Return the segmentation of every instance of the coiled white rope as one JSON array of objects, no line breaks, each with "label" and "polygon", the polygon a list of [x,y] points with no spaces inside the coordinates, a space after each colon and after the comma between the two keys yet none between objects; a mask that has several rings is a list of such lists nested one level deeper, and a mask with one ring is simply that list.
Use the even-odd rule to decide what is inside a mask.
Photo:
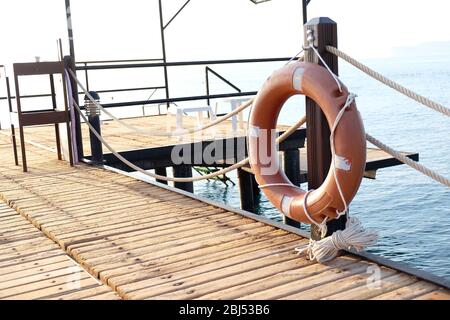
[{"label": "coiled white rope", "polygon": [[395,90],[412,99],[428,107],[445,115],[450,117],[450,109],[415,92],[399,84],[375,71],[362,63],[351,57],[347,55],[347,54],[332,46],[329,45],[325,47],[327,51],[341,58],[351,64],[365,73],[371,77],[379,81]]},{"label": "coiled white rope", "polygon": [[295,250],[300,253],[305,252],[308,254],[309,259],[315,260],[320,263],[323,263],[331,260],[337,256],[339,250],[344,249],[355,249],[359,252],[367,247],[374,245],[378,240],[378,233],[374,231],[365,229],[359,219],[355,217],[348,217],[346,224],[346,229],[335,231],[332,235],[317,241],[311,239],[307,247],[308,248],[296,248]]}]

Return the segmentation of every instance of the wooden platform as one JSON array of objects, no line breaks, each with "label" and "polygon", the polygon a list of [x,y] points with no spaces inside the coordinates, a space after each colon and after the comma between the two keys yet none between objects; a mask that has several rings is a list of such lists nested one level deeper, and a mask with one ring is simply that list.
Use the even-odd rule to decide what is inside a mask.
[{"label": "wooden platform", "polygon": [[95,279],[78,264],[56,244],[45,236],[42,232],[14,210],[7,206],[4,202],[0,202],[0,299],[119,299],[118,295],[110,288]]},{"label": "wooden platform", "polygon": [[[20,214],[15,215],[8,209],[2,209],[0,224],[3,232],[17,232],[24,226],[24,235],[34,235],[50,244],[34,251],[64,256],[62,249],[79,264],[125,299],[381,299],[450,299],[449,292],[436,284],[351,254],[346,254],[326,264],[320,264],[307,260],[305,256],[295,254],[294,248],[307,245],[307,239],[301,236],[301,232],[266,219],[197,199],[168,187],[145,183],[123,175],[82,164],[72,168],[64,162],[55,160],[50,152],[32,145],[27,148],[29,156],[29,173],[23,174],[20,167],[15,167],[8,138],[0,134],[0,197]],[[25,285],[29,285],[28,271],[18,271],[15,276]],[[0,245],[0,266],[11,258]],[[57,292],[44,289],[37,298],[53,297]],[[20,254],[28,255],[26,246],[11,244]],[[86,286],[95,284],[94,280],[86,277]],[[84,289],[75,294],[67,297],[80,298]],[[418,271],[419,276],[429,279],[434,278]],[[107,293],[103,298],[115,298],[114,294]],[[6,282],[2,276],[0,286]],[[380,274],[379,282],[374,276]]]}]

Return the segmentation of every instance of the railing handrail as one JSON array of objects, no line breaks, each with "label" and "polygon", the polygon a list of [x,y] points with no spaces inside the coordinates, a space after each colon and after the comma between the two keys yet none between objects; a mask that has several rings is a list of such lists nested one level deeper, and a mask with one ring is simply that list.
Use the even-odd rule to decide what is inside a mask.
[{"label": "railing handrail", "polygon": [[148,63],[138,63],[118,64],[86,66],[77,66],[76,70],[94,70],[117,69],[138,68],[161,67],[187,66],[202,65],[225,64],[250,63],[271,62],[275,62],[288,61],[292,59],[291,57],[279,57],[277,58],[266,58],[244,59],[211,60],[187,61],[170,62]]},{"label": "railing handrail", "polygon": [[114,63],[125,63],[129,62],[129,63],[133,62],[137,62],[156,61],[163,61],[163,59],[161,58],[145,58],[141,59],[128,59],[108,60],[93,60],[81,61],[77,61],[76,64],[95,64]]},{"label": "railing handrail", "polygon": [[[105,104],[101,103],[104,108],[124,107],[140,105],[159,104],[179,102],[191,101],[211,99],[217,99],[234,97],[238,97],[253,96],[257,94],[257,91],[250,91],[248,92],[242,92],[222,94],[209,95],[209,96],[205,95],[195,96],[179,97],[166,99],[166,98],[150,100],[146,100],[132,101],[113,103]],[[79,106],[83,109],[83,106]]]},{"label": "railing handrail", "polygon": [[[104,93],[119,92],[138,91],[151,90],[158,89],[162,89],[165,87],[163,86],[151,86],[149,87],[144,87],[130,88],[110,89],[100,90],[96,90],[97,93]],[[33,98],[50,97],[53,95],[49,93],[47,94],[40,94],[24,95],[20,97],[22,98]],[[0,100],[6,100],[9,98],[5,96],[0,96]],[[11,99],[15,99],[16,97],[11,95]],[[79,91],[81,92],[78,92],[79,95],[83,94],[83,92]]]}]

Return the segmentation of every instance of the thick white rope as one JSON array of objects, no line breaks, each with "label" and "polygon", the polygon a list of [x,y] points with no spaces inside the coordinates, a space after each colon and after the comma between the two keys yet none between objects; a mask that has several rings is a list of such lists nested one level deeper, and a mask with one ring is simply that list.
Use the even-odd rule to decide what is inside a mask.
[{"label": "thick white rope", "polygon": [[244,103],[229,113],[201,127],[196,128],[184,129],[171,132],[164,132],[160,130],[151,130],[145,129],[131,125],[121,119],[120,119],[110,112],[91,96],[89,92],[85,89],[83,85],[80,81],[76,76],[73,71],[69,69],[68,71],[72,77],[78,84],[84,93],[101,111],[124,127],[130,130],[141,134],[153,136],[162,136],[166,137],[181,136],[198,132],[203,131],[216,125],[226,120],[239,113],[248,107],[252,104],[254,100],[253,98]]},{"label": "thick white rope", "polygon": [[379,81],[395,90],[412,99],[428,107],[445,115],[450,117],[450,109],[421,95],[420,95],[405,87],[384,76],[365,65],[358,61],[336,48],[328,45],[326,48],[327,51],[341,58],[354,66],[373,78]]},{"label": "thick white rope", "polygon": [[324,60],[312,43],[310,43],[308,47],[305,48],[306,50],[311,49],[316,55],[328,71],[331,74],[338,86],[339,92],[342,93],[342,87],[339,79],[332,71],[328,65]]},{"label": "thick white rope", "polygon": [[[328,261],[336,257],[340,249],[347,249],[354,248],[357,250],[361,250],[376,243],[378,239],[378,234],[374,231],[364,229],[360,221],[354,217],[347,217],[346,229],[335,231],[331,236],[325,237],[327,230],[327,217],[320,223],[316,222],[310,215],[307,208],[307,196],[313,190],[309,190],[303,200],[303,205],[306,217],[315,225],[319,228],[323,239],[317,241],[310,239],[308,246],[305,248],[295,248],[299,253],[306,252],[311,260],[315,260],[321,263]],[[340,212],[336,210],[337,215],[336,219],[348,212],[348,205],[344,197],[342,190],[336,171],[336,156],[334,140],[334,135],[339,123],[346,111],[354,101],[356,94],[349,93],[346,101],[336,118],[331,129],[330,138],[330,144],[332,156],[332,169],[336,184],[341,200],[344,205],[344,210]]]},{"label": "thick white rope", "polygon": [[[176,182],[192,182],[214,178],[214,177],[225,174],[229,172],[237,169],[249,163],[249,158],[244,159],[228,167],[206,175],[186,178],[174,177],[169,177],[156,174],[147,171],[137,166],[125,158],[110,145],[95,129],[88,121],[86,117],[82,112],[80,108],[74,100],[73,105],[78,111],[80,115],[86,123],[91,131],[118,159],[128,166],[134,170],[139,172],[149,177],[159,180],[169,181]],[[286,139],[301,126],[306,122],[306,118],[304,115],[297,123],[292,126],[282,134],[276,139],[276,144],[280,143]]]},{"label": "thick white rope", "polygon": [[[389,79],[358,61],[336,48],[332,46],[326,46],[327,51],[345,60],[370,76],[399,92],[424,105],[447,116],[450,116],[450,109],[416,93]],[[385,151],[400,161],[415,169],[423,174],[444,185],[450,188],[450,180],[436,172],[403,155],[403,154],[391,148],[377,139],[366,133],[366,139],[379,148]]]},{"label": "thick white rope", "polygon": [[386,152],[400,161],[434,180],[450,188],[450,180],[447,178],[417,162],[407,157],[400,152],[393,149],[380,141],[374,137],[366,133],[366,139],[373,144]]},{"label": "thick white rope", "polygon": [[335,231],[332,235],[317,241],[311,239],[307,248],[295,248],[299,253],[306,252],[311,260],[315,260],[320,263],[323,263],[331,260],[337,256],[339,250],[344,249],[351,249],[353,248],[360,251],[369,246],[376,244],[378,237],[378,233],[374,231],[365,229],[360,221],[355,217],[349,217],[346,223],[346,229]]}]

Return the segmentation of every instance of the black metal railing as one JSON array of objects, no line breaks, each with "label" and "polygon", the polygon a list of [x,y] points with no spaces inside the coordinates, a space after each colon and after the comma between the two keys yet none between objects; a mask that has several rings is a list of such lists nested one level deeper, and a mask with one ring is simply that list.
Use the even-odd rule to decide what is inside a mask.
[{"label": "black metal railing", "polygon": [[[200,95],[177,97],[173,98],[169,97],[158,99],[151,99],[153,92],[147,100],[137,100],[103,104],[104,108],[124,107],[142,105],[157,105],[166,104],[189,101],[205,100],[208,105],[212,99],[217,99],[248,96],[256,95],[257,91],[247,91],[243,92],[239,87],[208,66],[210,65],[229,64],[237,64],[260,63],[289,61],[291,57],[282,57],[278,58],[235,59],[219,60],[182,61],[176,62],[161,62],[163,59],[142,59],[120,60],[108,60],[86,61],[77,62],[76,66],[76,70],[83,71],[86,85],[86,89],[90,90],[89,85],[89,72],[97,70],[132,69],[137,68],[174,67],[197,66],[205,65],[206,95]],[[210,94],[210,83],[209,74],[212,74],[235,90],[237,92],[214,94]],[[151,86],[128,88],[121,88],[98,90],[95,92],[102,93],[112,93],[121,92],[144,91],[169,89],[164,85]],[[51,94],[32,94],[21,96],[21,98],[36,98],[51,97]],[[0,100],[8,100],[8,96],[1,96]],[[162,114],[159,106],[158,106],[158,114]],[[84,92],[77,91],[79,95],[83,95]],[[14,96],[10,96],[11,100],[17,98]],[[169,83],[166,78],[165,83]]]},{"label": "black metal railing", "polygon": [[[225,78],[217,72],[210,68],[211,67],[206,66],[205,69],[205,79],[206,91],[206,95],[209,96],[210,94],[210,88],[209,73],[211,73],[228,85],[234,89],[238,92],[241,93],[242,91],[240,88],[235,85],[230,81]],[[207,98],[207,104],[210,105],[210,98]]]},{"label": "black metal railing", "polygon": [[[156,61],[162,61],[162,59],[146,59],[124,60],[96,61],[85,61],[77,63],[76,70],[85,72],[85,78],[88,79],[87,72],[98,70],[131,69],[138,68],[175,67],[198,66],[205,65],[206,95],[201,95],[178,97],[172,98],[168,97],[160,99],[153,99],[129,101],[103,104],[104,108],[124,107],[142,105],[158,105],[189,101],[206,100],[207,104],[210,104],[211,100],[214,99],[238,97],[255,95],[258,91],[249,91],[243,92],[240,88],[211,68],[208,65],[231,64],[239,64],[258,63],[277,62],[290,61],[291,57],[281,57],[277,58],[236,59],[218,60],[183,61],[173,62],[153,62]],[[232,88],[237,91],[232,93],[210,94],[210,90],[209,73],[213,74]],[[105,92],[118,92],[144,90],[167,89],[165,85],[137,88],[106,90],[97,90],[98,93]],[[167,78],[164,83],[168,83]]]}]

